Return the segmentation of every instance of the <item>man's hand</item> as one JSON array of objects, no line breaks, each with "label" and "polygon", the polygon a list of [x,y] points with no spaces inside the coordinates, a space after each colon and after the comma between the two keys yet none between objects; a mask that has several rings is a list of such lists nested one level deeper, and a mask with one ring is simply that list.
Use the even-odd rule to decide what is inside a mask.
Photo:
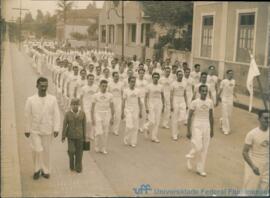
[{"label": "man's hand", "polygon": [[139,118],[142,118],[142,112],[140,110],[139,114]]},{"label": "man's hand", "polygon": [[124,113],[121,114],[121,119],[123,120],[125,117]]},{"label": "man's hand", "polygon": [[25,132],[25,135],[27,138],[30,137],[30,132]]},{"label": "man's hand", "polygon": [[162,113],[164,113],[165,105],[163,105],[162,108]]},{"label": "man's hand", "polygon": [[171,106],[171,112],[175,111],[174,110],[173,106],[172,108]]},{"label": "man's hand", "polygon": [[210,137],[212,138],[214,135],[213,129],[211,129],[210,132]]},{"label": "man's hand", "polygon": [[59,132],[58,131],[54,131],[54,137],[57,137]]},{"label": "man's hand", "polygon": [[61,137],[63,138],[61,140],[63,144],[65,141],[65,137]]},{"label": "man's hand", "polygon": [[114,117],[112,116],[110,120],[110,125],[113,125],[114,121],[113,123],[114,120]]},{"label": "man's hand", "polygon": [[252,169],[254,173],[254,174],[259,176],[260,174],[259,169],[255,166],[253,166]]},{"label": "man's hand", "polygon": [[146,109],[146,113],[149,114],[149,109]]},{"label": "man's hand", "polygon": [[189,139],[191,139],[192,135],[191,132],[187,132],[186,138],[187,137]]}]

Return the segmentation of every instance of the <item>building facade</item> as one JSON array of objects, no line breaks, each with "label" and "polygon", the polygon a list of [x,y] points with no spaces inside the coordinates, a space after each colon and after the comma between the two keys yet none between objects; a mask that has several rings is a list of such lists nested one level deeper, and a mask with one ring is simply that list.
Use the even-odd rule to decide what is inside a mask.
[{"label": "building facade", "polygon": [[[122,2],[118,1],[120,3],[116,4],[112,1],[105,1],[101,12],[99,16],[99,48],[107,48],[113,50],[117,55],[122,56],[122,46],[124,49],[124,57],[131,57],[136,54],[139,59],[152,58],[153,52],[153,39],[150,38],[149,33],[153,25],[147,18],[144,14],[140,2],[136,1],[124,1],[124,24],[122,24]],[[124,26],[124,33],[122,32]]]},{"label": "building facade", "polygon": [[[265,93],[269,93],[269,78],[270,52],[269,48],[270,20],[270,2],[211,2],[194,2],[193,28],[192,43],[192,64],[199,63],[204,71],[210,65],[216,66],[218,77],[223,79],[227,69],[232,69],[235,74],[235,78],[237,82],[237,90],[246,93],[246,81],[250,62],[249,51],[250,51],[255,55],[255,59],[260,69],[261,73],[260,79],[261,79],[263,87]],[[255,93],[259,92],[257,81],[254,81]]]}]

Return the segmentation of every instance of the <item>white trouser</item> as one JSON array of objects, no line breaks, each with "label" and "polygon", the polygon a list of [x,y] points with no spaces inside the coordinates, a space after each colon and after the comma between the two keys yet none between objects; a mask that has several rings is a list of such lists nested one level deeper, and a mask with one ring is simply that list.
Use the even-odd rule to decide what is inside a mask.
[{"label": "white trouser", "polygon": [[231,124],[231,119],[233,104],[233,100],[222,100],[222,128],[223,132],[229,132],[231,131],[230,122]]},{"label": "white trouser", "polygon": [[84,102],[83,108],[85,109],[83,109],[85,113],[86,117],[87,130],[86,137],[88,137],[92,139],[94,139],[94,128],[92,123],[91,112],[92,103],[87,103],[85,104]]},{"label": "white trouser", "polygon": [[142,131],[144,125],[146,122],[147,114],[146,113],[145,106],[144,97],[140,98],[140,99],[142,107],[141,111],[142,117],[143,118],[139,118],[139,127]]},{"label": "white trouser", "polygon": [[[249,191],[254,190],[269,190],[269,161],[263,162],[260,160],[256,160],[256,159],[251,157],[251,159],[255,165],[259,170],[260,174],[259,176],[255,175],[253,171],[247,163],[245,161],[245,171],[244,178],[243,189],[245,192],[246,190],[245,195],[249,195]],[[270,159],[266,159],[264,160],[268,160]]]},{"label": "white trouser", "polygon": [[107,144],[108,135],[110,122],[111,116],[111,115],[110,111],[96,111],[95,116],[96,121],[95,130],[95,147],[99,149],[106,150]]},{"label": "white trouser", "polygon": [[186,94],[187,100],[187,104],[188,110],[186,112],[186,117],[185,124],[187,124],[188,117],[189,113],[189,109],[193,96],[193,95],[192,91],[187,91]]},{"label": "white trouser", "polygon": [[148,121],[145,125],[145,129],[146,128],[151,131],[151,139],[154,140],[158,139],[157,136],[158,136],[158,132],[160,121],[161,114],[162,110],[162,105],[161,101],[157,100],[149,100],[149,110]]},{"label": "white trouser", "polygon": [[170,102],[170,92],[164,92],[164,100],[165,104],[164,108],[163,119],[162,125],[164,126],[168,126],[169,124],[170,117],[171,113]]},{"label": "white trouser", "polygon": [[173,103],[174,109],[172,113],[172,117],[171,121],[172,127],[172,136],[173,138],[177,138],[180,133],[179,128],[180,123],[185,121],[186,119],[186,105],[184,101],[182,102],[181,103],[177,97],[174,97]]},{"label": "white trouser", "polygon": [[214,106],[215,106],[217,102],[216,98],[217,100],[216,90],[214,89],[215,90],[211,90],[212,101],[213,101]]},{"label": "white trouser", "polygon": [[192,128],[192,137],[191,141],[192,145],[192,149],[190,150],[189,155],[191,155],[196,162],[197,160],[197,171],[200,172],[205,172],[205,165],[208,148],[210,141],[210,126],[208,122],[206,121],[202,122],[198,122],[194,121]]},{"label": "white trouser", "polygon": [[121,121],[121,117],[122,105],[122,101],[121,97],[115,97],[114,99],[113,97],[114,110],[115,112],[114,117],[114,121],[112,127],[111,126],[112,130],[111,131],[116,134],[120,133],[119,132],[120,125]]},{"label": "white trouser", "polygon": [[45,174],[49,174],[50,172],[50,153],[52,138],[52,134],[48,135],[42,135],[31,133],[30,138],[33,157],[34,167],[34,173],[42,169]]},{"label": "white trouser", "polygon": [[137,106],[133,106],[135,107],[127,107],[125,108],[126,126],[124,139],[129,143],[127,144],[136,145],[137,143],[137,138],[139,126],[139,107]]}]

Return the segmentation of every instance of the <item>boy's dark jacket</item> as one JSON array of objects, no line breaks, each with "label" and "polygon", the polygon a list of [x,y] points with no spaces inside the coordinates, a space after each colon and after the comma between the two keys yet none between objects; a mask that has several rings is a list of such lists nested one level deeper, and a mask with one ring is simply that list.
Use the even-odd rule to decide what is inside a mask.
[{"label": "boy's dark jacket", "polygon": [[70,109],[69,111],[65,113],[65,116],[63,124],[62,138],[66,138],[65,137],[72,139],[81,139],[85,140],[86,126],[86,117],[84,112],[80,110],[79,111],[78,113],[73,113]]}]

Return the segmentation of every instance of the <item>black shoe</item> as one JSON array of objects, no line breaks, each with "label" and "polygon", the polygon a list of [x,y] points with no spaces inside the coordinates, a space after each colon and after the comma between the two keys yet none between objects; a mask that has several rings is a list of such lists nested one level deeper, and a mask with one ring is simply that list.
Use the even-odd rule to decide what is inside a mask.
[{"label": "black shoe", "polygon": [[42,171],[42,176],[47,179],[51,178],[50,177],[50,174],[46,174],[43,172]]},{"label": "black shoe", "polygon": [[76,169],[77,174],[78,173],[81,173],[83,171],[80,169]]},{"label": "black shoe", "polygon": [[34,181],[35,180],[39,179],[41,171],[40,170],[36,172],[35,172],[33,176]]}]

